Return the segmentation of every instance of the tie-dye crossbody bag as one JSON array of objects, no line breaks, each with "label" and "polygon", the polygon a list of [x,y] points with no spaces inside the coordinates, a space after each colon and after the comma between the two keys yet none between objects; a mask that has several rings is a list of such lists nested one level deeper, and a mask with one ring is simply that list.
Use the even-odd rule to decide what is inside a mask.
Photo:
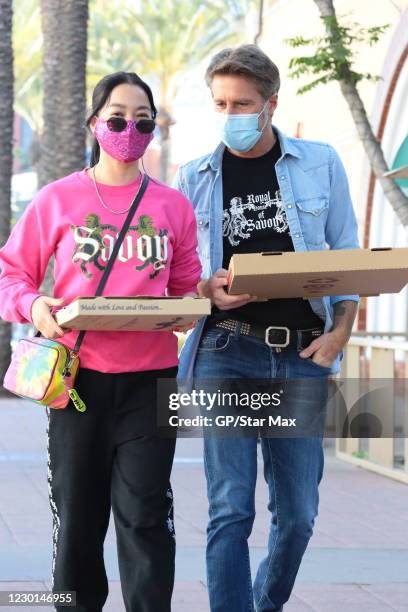
[{"label": "tie-dye crossbody bag", "polygon": [[[71,398],[77,410],[83,412],[86,408],[85,404],[80,398],[74,387],[75,380],[79,367],[79,358],[78,353],[86,332],[82,330],[79,334],[75,345],[72,350],[59,342],[42,337],[39,332],[33,337],[20,340],[15,348],[10,365],[6,373],[3,384],[4,388],[19,396],[33,401],[39,404],[58,409],[66,408]],[[148,176],[144,175],[140,188],[132,204],[96,291],[95,296],[101,295],[123,240],[149,182]]]},{"label": "tie-dye crossbody bag", "polygon": [[74,389],[74,384],[79,366],[79,359],[78,354],[60,343],[43,337],[36,336],[32,338],[26,338],[19,341],[14,351],[11,363],[6,373],[3,384],[5,388],[19,396],[50,407],[59,409],[66,407],[71,399],[78,410],[83,411],[85,406]]}]

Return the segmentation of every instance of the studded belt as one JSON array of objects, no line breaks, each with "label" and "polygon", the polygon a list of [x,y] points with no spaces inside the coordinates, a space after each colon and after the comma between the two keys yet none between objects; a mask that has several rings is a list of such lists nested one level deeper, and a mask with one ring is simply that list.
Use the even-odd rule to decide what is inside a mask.
[{"label": "studded belt", "polygon": [[286,348],[294,348],[299,351],[304,349],[316,338],[323,334],[323,328],[317,328],[298,330],[292,330],[284,326],[263,326],[246,322],[242,322],[232,319],[224,319],[213,324],[215,327],[225,329],[233,333],[238,333],[241,335],[254,337],[263,340],[269,346],[279,351]]}]

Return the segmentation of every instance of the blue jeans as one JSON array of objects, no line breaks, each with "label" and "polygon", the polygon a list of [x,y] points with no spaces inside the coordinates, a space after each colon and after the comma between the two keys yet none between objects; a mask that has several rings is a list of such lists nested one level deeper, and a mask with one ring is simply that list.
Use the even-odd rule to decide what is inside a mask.
[{"label": "blue jeans", "polygon": [[[310,437],[260,437],[264,464],[264,475],[269,491],[268,509],[272,513],[267,555],[258,568],[253,587],[251,576],[248,543],[255,515],[255,490],[257,474],[257,436],[245,437],[220,437],[204,435],[204,461],[209,503],[209,522],[207,530],[207,575],[211,612],[280,612],[290,596],[301,561],[312,533],[318,506],[318,486],[323,474],[323,453],[322,436]],[[194,380],[223,378],[232,379],[256,378],[263,379],[307,379],[314,387],[325,386],[330,369],[315,365],[311,359],[301,359],[293,348],[277,352],[260,340],[213,328],[205,333],[200,344],[194,371]],[[306,411],[316,399],[316,394],[304,392],[294,384],[290,401],[297,403],[297,407]]]}]

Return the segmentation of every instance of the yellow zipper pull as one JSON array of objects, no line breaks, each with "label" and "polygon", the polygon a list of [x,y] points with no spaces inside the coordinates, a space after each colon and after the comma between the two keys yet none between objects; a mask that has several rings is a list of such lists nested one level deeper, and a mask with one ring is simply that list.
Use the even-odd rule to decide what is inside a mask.
[{"label": "yellow zipper pull", "polygon": [[77,392],[75,389],[70,389],[68,392],[70,398],[74,404],[75,407],[78,411],[83,412],[86,410],[86,404],[82,401]]}]

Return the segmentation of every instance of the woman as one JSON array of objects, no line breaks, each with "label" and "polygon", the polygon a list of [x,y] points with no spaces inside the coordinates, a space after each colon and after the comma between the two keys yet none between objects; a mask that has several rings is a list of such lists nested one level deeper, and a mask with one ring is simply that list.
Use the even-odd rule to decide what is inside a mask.
[{"label": "woman", "polygon": [[[156,383],[159,378],[175,378],[177,371],[177,338],[172,332],[88,331],[80,350],[80,367],[75,387],[87,408],[85,412],[78,412],[71,402],[65,410],[46,409],[48,417],[48,479],[54,531],[53,591],[76,591],[76,610],[83,612],[100,612],[107,597],[108,586],[103,557],[103,545],[109,521],[111,503],[115,522],[122,589],[127,612],[169,612],[173,586],[175,550],[172,493],[169,481],[176,438],[160,436],[156,428]],[[150,87],[135,74],[120,72],[105,77],[97,84],[93,96],[93,109],[86,123],[95,136],[91,166],[48,185],[39,192],[13,230],[7,243],[0,251],[0,315],[7,321],[31,322],[45,337],[55,339],[73,349],[79,331],[64,330],[56,323],[51,310],[68,303],[78,296],[92,296],[142,179],[138,163],[152,138],[156,111]],[[191,205],[180,193],[151,179],[108,278],[104,295],[195,295],[201,270],[196,251],[196,225]],[[55,258],[54,297],[42,296],[38,290],[52,254]]]}]

